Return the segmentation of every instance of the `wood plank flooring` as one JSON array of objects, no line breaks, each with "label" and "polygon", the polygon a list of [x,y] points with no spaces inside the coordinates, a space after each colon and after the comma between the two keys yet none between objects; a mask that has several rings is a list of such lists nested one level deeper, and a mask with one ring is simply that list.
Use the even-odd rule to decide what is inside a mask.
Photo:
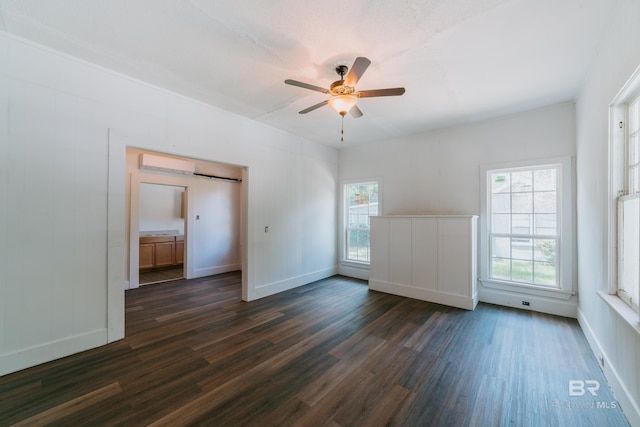
[{"label": "wood plank flooring", "polygon": [[142,285],[158,283],[174,280],[181,279],[184,277],[183,268],[182,266],[170,268],[157,270],[143,271],[139,272],[139,284]]},{"label": "wood plank flooring", "polygon": [[[126,336],[124,340],[0,378],[0,425],[101,426],[105,425],[204,426],[539,426],[628,426],[575,320],[482,304],[472,312],[370,291],[364,282],[338,276],[253,302],[241,302],[239,272],[206,278],[168,282],[126,292]],[[596,380],[602,384],[596,395],[569,396],[569,380]]]}]

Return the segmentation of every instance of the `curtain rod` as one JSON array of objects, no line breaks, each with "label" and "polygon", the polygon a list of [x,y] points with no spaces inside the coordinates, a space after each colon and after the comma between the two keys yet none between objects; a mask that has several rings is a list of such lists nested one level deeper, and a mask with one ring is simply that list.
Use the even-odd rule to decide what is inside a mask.
[{"label": "curtain rod", "polygon": [[194,172],[193,175],[205,177],[211,179],[216,179],[229,181],[239,183],[243,182],[242,181],[241,179],[225,177],[218,176],[205,174]]}]

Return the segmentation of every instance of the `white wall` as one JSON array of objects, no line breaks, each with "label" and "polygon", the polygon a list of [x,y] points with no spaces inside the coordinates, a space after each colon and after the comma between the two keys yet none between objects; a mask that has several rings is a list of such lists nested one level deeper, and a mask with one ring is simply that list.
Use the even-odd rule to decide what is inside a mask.
[{"label": "white wall", "polygon": [[0,272],[0,375],[119,339],[124,335],[125,209],[125,151],[127,146],[246,167],[248,215],[243,226],[243,260],[247,267],[245,298],[253,299],[331,275],[336,271],[336,207],[337,155],[336,151],[125,77],[0,32]]},{"label": "white wall", "polygon": [[576,106],[577,138],[577,175],[578,179],[577,198],[578,226],[579,320],[596,354],[604,357],[605,362],[604,371],[625,413],[633,425],[640,425],[640,332],[630,325],[608,304],[596,292],[608,292],[609,263],[607,255],[608,217],[608,124],[609,106],[618,92],[640,63],[640,6],[640,2],[633,0],[616,1],[613,25],[605,37],[579,95]]},{"label": "white wall", "polygon": [[[569,156],[575,156],[575,112],[573,103],[566,103],[471,125],[453,128],[395,140],[362,145],[341,151],[339,166],[341,181],[375,178],[380,178],[380,192],[382,200],[382,215],[408,214],[449,214],[480,215],[479,225],[484,219],[484,213],[480,211],[480,165]],[[526,298],[536,310],[575,317],[577,304],[575,296],[568,300],[542,297],[528,294]],[[496,292],[479,284],[479,300],[521,307],[522,293]],[[345,274],[353,274],[353,268],[341,265],[340,271]]]},{"label": "white wall", "polygon": [[142,183],[140,187],[140,214],[139,231],[143,232],[164,231],[176,231],[176,234],[184,234],[184,220],[181,216],[182,210],[182,195],[186,188],[182,187],[146,183]]}]

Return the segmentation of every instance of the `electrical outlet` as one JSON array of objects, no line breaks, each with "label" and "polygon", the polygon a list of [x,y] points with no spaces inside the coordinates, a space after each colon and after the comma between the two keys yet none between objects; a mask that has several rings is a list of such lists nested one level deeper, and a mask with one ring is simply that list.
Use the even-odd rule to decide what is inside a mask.
[{"label": "electrical outlet", "polygon": [[530,306],[530,302],[528,301],[524,301],[523,299],[522,304],[524,306]]}]

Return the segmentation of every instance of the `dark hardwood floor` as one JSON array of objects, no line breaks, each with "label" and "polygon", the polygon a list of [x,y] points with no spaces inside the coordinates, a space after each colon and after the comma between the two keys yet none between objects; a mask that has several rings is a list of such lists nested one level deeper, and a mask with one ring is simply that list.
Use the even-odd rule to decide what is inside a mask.
[{"label": "dark hardwood floor", "polygon": [[[0,425],[101,426],[105,425],[302,426],[467,426],[624,426],[628,424],[609,388],[575,320],[483,304],[472,312],[370,291],[364,282],[337,276],[250,303],[240,301],[240,274],[231,273],[214,277],[163,283],[126,292],[126,338],[121,341],[0,378]],[[569,396],[569,380],[595,380],[602,384],[596,395]]]},{"label": "dark hardwood floor", "polygon": [[141,285],[152,284],[170,281],[184,278],[183,268],[182,266],[170,268],[157,270],[143,271],[139,272],[139,284]]}]

